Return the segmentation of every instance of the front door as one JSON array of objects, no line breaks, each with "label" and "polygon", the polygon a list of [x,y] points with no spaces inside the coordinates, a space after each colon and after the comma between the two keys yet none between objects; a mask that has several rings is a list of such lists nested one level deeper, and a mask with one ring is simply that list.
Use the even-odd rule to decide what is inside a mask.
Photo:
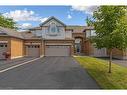
[{"label": "front door", "polygon": [[82,39],[80,38],[76,38],[75,41],[75,52],[79,54],[80,52],[81,54],[81,49],[82,45],[81,47]]},{"label": "front door", "polygon": [[76,43],[75,45],[76,53],[81,53],[81,47],[80,43]]}]

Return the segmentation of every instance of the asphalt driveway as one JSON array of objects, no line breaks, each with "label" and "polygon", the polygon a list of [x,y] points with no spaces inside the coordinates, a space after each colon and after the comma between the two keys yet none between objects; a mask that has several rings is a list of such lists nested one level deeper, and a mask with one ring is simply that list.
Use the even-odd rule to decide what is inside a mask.
[{"label": "asphalt driveway", "polygon": [[28,61],[35,59],[37,57],[20,57],[22,58],[18,58],[10,60],[0,60],[0,71],[7,68],[20,64],[21,64]]},{"label": "asphalt driveway", "polygon": [[99,87],[97,84],[88,74],[77,62],[73,57],[46,57],[42,58],[27,64],[21,66],[5,72],[1,73],[0,74],[0,89],[99,89]]}]

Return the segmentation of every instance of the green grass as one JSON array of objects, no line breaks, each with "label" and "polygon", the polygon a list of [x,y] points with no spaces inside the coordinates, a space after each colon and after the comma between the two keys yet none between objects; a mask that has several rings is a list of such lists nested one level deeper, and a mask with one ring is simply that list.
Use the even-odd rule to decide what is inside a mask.
[{"label": "green grass", "polygon": [[89,74],[95,79],[100,86],[101,88],[106,89],[127,89],[127,68],[125,67],[120,66],[112,63],[112,73],[108,73],[108,61],[102,60],[97,58],[87,57],[75,57],[82,67],[86,69]]}]

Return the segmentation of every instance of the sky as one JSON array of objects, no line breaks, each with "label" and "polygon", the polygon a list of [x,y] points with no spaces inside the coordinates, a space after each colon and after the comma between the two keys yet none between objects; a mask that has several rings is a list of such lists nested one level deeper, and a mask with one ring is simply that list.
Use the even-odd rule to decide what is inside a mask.
[{"label": "sky", "polygon": [[86,21],[85,21],[88,15],[88,17],[91,17],[92,16],[92,12],[96,9],[96,6],[0,6],[0,12],[3,16],[8,17],[13,19],[17,22],[17,26],[20,28],[25,29],[33,27],[39,26],[40,23],[42,23],[50,17],[53,16],[62,21],[64,24],[69,25],[86,25]]}]

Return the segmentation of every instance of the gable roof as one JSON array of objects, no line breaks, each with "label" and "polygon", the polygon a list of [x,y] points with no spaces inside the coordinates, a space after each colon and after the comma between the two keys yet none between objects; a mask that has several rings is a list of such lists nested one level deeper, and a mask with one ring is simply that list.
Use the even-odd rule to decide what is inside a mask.
[{"label": "gable roof", "polygon": [[55,20],[64,26],[66,26],[64,23],[53,16],[52,16],[47,19],[47,20],[40,24],[40,26],[42,26],[48,22],[49,21],[53,19]]},{"label": "gable roof", "polygon": [[84,31],[82,30],[84,30],[86,26],[73,25],[68,25],[70,26],[66,26],[66,29],[72,29],[73,31],[73,33],[80,33]]},{"label": "gable roof", "polygon": [[28,29],[30,30],[41,30],[43,28],[39,27],[34,27],[32,28]]},{"label": "gable roof", "polygon": [[0,35],[5,35],[18,38],[23,39],[24,38],[21,34],[21,33],[13,29],[1,27],[0,25]]},{"label": "gable roof", "polygon": [[94,30],[95,29],[94,26],[88,26],[84,29],[83,33],[84,32],[87,30]]}]

